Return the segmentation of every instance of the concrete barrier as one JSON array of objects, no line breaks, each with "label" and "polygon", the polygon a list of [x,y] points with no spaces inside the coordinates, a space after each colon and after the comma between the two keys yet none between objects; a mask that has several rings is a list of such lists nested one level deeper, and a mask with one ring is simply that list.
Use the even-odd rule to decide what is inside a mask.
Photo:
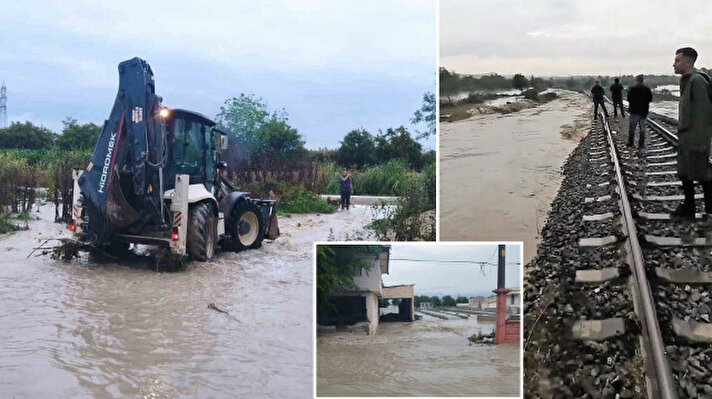
[{"label": "concrete barrier", "polygon": [[[350,198],[350,204],[355,205],[373,205],[382,203],[389,204],[395,204],[399,197],[391,196],[372,196],[352,195]],[[320,195],[321,200],[334,201],[340,201],[340,195]]]}]

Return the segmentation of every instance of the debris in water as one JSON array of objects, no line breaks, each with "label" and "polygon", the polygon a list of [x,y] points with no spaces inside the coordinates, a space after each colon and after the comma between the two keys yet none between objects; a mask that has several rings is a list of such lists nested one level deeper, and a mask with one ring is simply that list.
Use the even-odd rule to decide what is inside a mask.
[{"label": "debris in water", "polygon": [[494,345],[494,336],[495,336],[494,332],[488,334],[484,334],[480,333],[474,334],[467,339],[470,341],[476,344],[487,344]]},{"label": "debris in water", "polygon": [[79,257],[79,251],[82,250],[86,251],[89,250],[89,245],[69,239],[57,239],[62,243],[53,247],[43,247],[44,243],[39,247],[34,249],[41,249],[42,251],[39,255],[45,255],[50,253],[52,259],[68,262]]},{"label": "debris in water", "polygon": [[208,308],[225,314],[229,314],[230,313],[226,311],[217,307],[215,304],[216,303],[210,303],[209,305],[208,303]]},{"label": "debris in water", "polygon": [[222,309],[221,309],[214,304],[216,303],[209,303],[208,306],[208,308],[227,315],[228,316],[232,319],[236,321],[240,321],[239,320],[228,312]]},{"label": "debris in water", "polygon": [[172,252],[168,249],[163,249],[155,252],[155,265],[156,271],[161,271],[172,272],[181,271],[185,269],[187,258],[186,256],[177,254]]}]

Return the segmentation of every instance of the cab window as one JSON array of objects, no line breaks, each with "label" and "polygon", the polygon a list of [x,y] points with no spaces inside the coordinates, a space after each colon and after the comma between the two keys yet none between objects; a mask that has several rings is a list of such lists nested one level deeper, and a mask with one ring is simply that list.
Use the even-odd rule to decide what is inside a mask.
[{"label": "cab window", "polygon": [[171,127],[173,135],[172,157],[169,168],[172,174],[188,174],[196,176],[200,176],[204,165],[205,143],[205,126],[198,122],[178,117],[173,120]]}]

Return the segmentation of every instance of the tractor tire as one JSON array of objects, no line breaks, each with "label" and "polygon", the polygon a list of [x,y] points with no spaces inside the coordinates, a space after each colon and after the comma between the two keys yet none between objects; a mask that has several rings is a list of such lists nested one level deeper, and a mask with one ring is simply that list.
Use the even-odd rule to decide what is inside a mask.
[{"label": "tractor tire", "polygon": [[265,227],[261,216],[261,212],[258,206],[252,203],[246,202],[238,202],[233,208],[230,213],[230,224],[227,228],[230,238],[230,246],[235,252],[247,249],[254,249],[260,247],[264,236]]},{"label": "tractor tire", "polygon": [[211,206],[207,203],[201,202],[190,207],[189,214],[188,231],[186,243],[187,248],[187,253],[194,259],[200,261],[206,261],[212,259],[214,255],[217,241],[217,219]]}]

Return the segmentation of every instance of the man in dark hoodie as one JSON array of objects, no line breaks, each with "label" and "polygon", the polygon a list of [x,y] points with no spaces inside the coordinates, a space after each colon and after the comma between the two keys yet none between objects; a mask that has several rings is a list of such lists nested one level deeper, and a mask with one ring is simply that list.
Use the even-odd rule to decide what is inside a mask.
[{"label": "man in dark hoodie", "polygon": [[617,118],[617,107],[621,108],[620,109],[621,117],[625,118],[625,114],[623,105],[622,96],[623,86],[619,83],[619,78],[615,78],[614,83],[610,87],[611,96],[613,104],[614,112],[614,117]]},{"label": "man in dark hoodie", "polygon": [[694,181],[698,181],[702,187],[704,193],[705,213],[712,214],[712,168],[709,163],[710,149],[710,141],[712,137],[712,104],[708,96],[708,76],[698,71],[694,66],[697,56],[697,52],[689,47],[677,49],[673,66],[675,74],[681,74],[678,126],[678,143],[677,170],[682,184],[684,195],[684,200],[670,216],[694,219],[696,210],[694,195]]},{"label": "man in dark hoodie", "polygon": [[653,98],[651,89],[643,84],[644,79],[644,75],[636,75],[636,85],[629,88],[627,95],[627,100],[629,104],[629,122],[628,147],[634,146],[634,135],[636,126],[639,126],[639,133],[638,148],[643,149],[645,138],[645,126],[649,109],[649,105]]},{"label": "man in dark hoodie", "polygon": [[353,189],[352,180],[348,171],[346,169],[340,179],[339,177],[340,183],[340,187],[341,201],[340,203],[342,211],[344,208],[348,210],[350,206],[350,197],[353,193]]},{"label": "man in dark hoodie", "polygon": [[591,88],[591,92],[594,104],[594,119],[597,119],[598,111],[598,106],[600,105],[604,112],[605,117],[608,118],[609,116],[605,107],[604,102],[605,89],[601,86],[599,81],[595,81],[595,85]]}]

